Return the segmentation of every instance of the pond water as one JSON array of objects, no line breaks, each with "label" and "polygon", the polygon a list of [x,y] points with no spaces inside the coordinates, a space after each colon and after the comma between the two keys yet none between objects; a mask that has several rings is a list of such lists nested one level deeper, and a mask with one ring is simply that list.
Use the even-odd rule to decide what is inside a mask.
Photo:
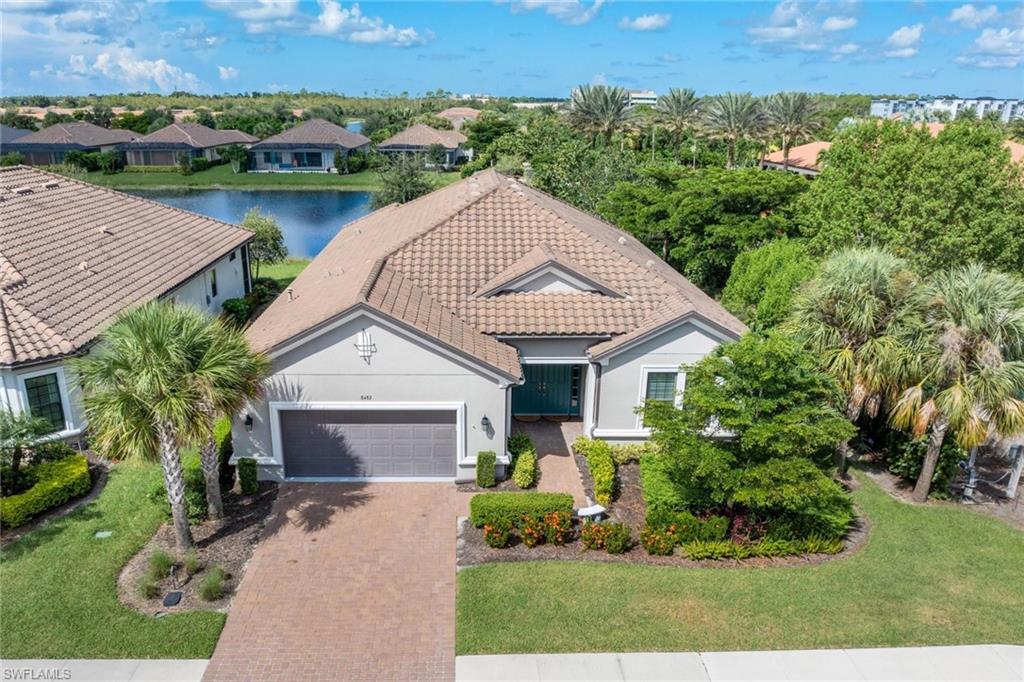
[{"label": "pond water", "polygon": [[372,195],[368,192],[282,190],[264,191],[218,190],[131,190],[131,194],[235,224],[240,224],[246,212],[254,207],[274,216],[281,226],[290,257],[309,258],[316,256],[344,225],[368,214],[371,210]]}]

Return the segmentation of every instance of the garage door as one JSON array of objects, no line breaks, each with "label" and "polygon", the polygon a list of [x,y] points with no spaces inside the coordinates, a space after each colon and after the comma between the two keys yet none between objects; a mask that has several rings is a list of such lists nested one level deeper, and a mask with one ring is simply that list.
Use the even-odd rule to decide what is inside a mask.
[{"label": "garage door", "polygon": [[448,410],[295,410],[280,412],[281,441],[286,477],[454,477],[457,451],[456,412]]}]

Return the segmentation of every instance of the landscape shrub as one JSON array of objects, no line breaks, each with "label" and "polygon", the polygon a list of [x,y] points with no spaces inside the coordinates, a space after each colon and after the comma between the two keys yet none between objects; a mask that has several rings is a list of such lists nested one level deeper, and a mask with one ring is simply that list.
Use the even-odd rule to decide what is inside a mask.
[{"label": "landscape shrub", "polygon": [[197,158],[192,158],[190,164],[192,172],[199,172],[207,170],[214,165],[209,160],[203,157],[195,157]]},{"label": "landscape shrub", "polygon": [[704,518],[698,517],[686,510],[675,512],[663,509],[647,513],[646,520],[648,527],[666,530],[675,537],[678,545],[696,540],[712,541],[725,539],[729,530],[729,521],[726,517],[715,515],[710,515]]},{"label": "landscape shrub", "polygon": [[825,538],[818,536],[811,536],[800,541],[802,545],[800,553],[813,554],[819,553],[834,554],[840,553],[844,548],[844,543],[842,539],[834,538]]},{"label": "landscape shrub", "polygon": [[675,530],[675,526],[655,526],[647,525],[642,531],[640,536],[641,542],[648,554],[655,555],[671,555],[679,541],[673,531]]},{"label": "landscape shrub", "polygon": [[245,298],[231,298],[225,300],[222,304],[222,313],[225,318],[239,327],[243,326],[249,321],[253,308],[249,300]]},{"label": "landscape shrub", "polygon": [[511,537],[512,525],[504,520],[499,520],[492,524],[484,524],[483,529],[483,536],[486,543],[490,546],[496,548],[503,548],[507,546]]},{"label": "landscape shrub", "polygon": [[616,465],[622,465],[641,461],[646,456],[657,453],[657,448],[654,443],[648,441],[640,443],[616,444],[611,445],[611,456]]},{"label": "landscape shrub", "polygon": [[518,432],[513,434],[508,438],[506,447],[510,462],[510,466],[514,468],[520,454],[529,450],[535,450],[535,446],[529,436],[522,432]]},{"label": "landscape shrub", "polygon": [[178,166],[161,166],[139,165],[127,165],[124,169],[125,172],[138,173],[178,173],[179,171]]},{"label": "landscape shrub", "polygon": [[566,493],[519,492],[491,492],[474,495],[470,503],[470,521],[476,527],[481,527],[485,524],[494,525],[499,522],[503,521],[514,527],[519,527],[524,517],[531,518],[542,521],[544,516],[552,512],[562,512],[571,516],[573,509],[573,497]]},{"label": "landscape shrub", "polygon": [[741,559],[748,558],[754,554],[751,546],[738,544],[726,540],[708,541],[698,541],[682,544],[683,553],[691,560],[708,560]]},{"label": "landscape shrub", "polygon": [[485,488],[494,487],[496,484],[495,472],[496,468],[496,453],[492,451],[480,451],[477,456],[476,463],[476,483],[478,487]]},{"label": "landscape shrub", "polygon": [[589,522],[582,525],[580,533],[581,541],[585,549],[591,550],[604,549],[606,540],[609,533],[609,524],[598,522]]},{"label": "landscape shrub", "polygon": [[10,152],[0,155],[0,166],[14,166],[24,164],[25,158],[23,154],[19,152]]},{"label": "landscape shrub", "polygon": [[683,488],[672,480],[671,473],[675,464],[669,456],[655,454],[640,459],[641,485],[641,491],[648,517],[653,513],[672,513],[686,510],[688,506]]},{"label": "landscape shrub", "polygon": [[[894,430],[886,458],[889,472],[908,481],[915,482],[920,475],[927,446],[928,436],[916,439]],[[959,472],[958,462],[967,457],[967,453],[959,447],[954,438],[946,438],[942,445],[938,462],[932,478],[932,496],[940,498],[949,496],[949,489]]]},{"label": "landscape shrub", "polygon": [[182,562],[182,566],[187,576],[191,577],[199,571],[201,564],[197,551],[193,550],[187,554]]},{"label": "landscape shrub", "polygon": [[547,534],[547,530],[544,518],[538,518],[532,515],[524,515],[521,519],[518,530],[520,537],[524,545],[531,548],[536,546],[544,541]]},{"label": "landscape shrub", "polygon": [[151,599],[159,595],[161,582],[169,577],[170,569],[175,563],[172,557],[162,550],[157,549],[152,553],[147,561],[146,569],[140,577],[138,587],[139,594],[144,598]]},{"label": "landscape shrub", "polygon": [[231,420],[222,418],[217,424],[214,434],[218,450],[219,473],[218,477],[220,486],[223,491],[232,490],[235,480],[235,466],[231,464],[230,460],[233,455],[233,442],[231,432]]},{"label": "landscape shrub", "polygon": [[181,175],[187,176],[192,174],[191,158],[187,154],[183,152],[178,154],[177,161],[178,170]]},{"label": "landscape shrub", "polygon": [[258,493],[257,467],[256,460],[252,458],[239,458],[236,463],[237,471],[241,492],[245,495],[252,495]]},{"label": "landscape shrub", "polygon": [[585,457],[594,483],[594,495],[597,502],[607,508],[611,505],[616,486],[616,470],[615,463],[612,458],[612,449],[606,441],[579,436],[572,444],[574,452]]},{"label": "landscape shrub", "polygon": [[531,449],[521,453],[516,459],[512,475],[512,479],[517,486],[524,489],[533,486],[536,480],[537,468],[537,456],[535,451]]},{"label": "landscape shrub", "polygon": [[205,575],[200,585],[199,590],[201,598],[207,601],[214,601],[221,598],[224,593],[224,583],[228,576],[224,569],[219,566],[214,566]]},{"label": "landscape shrub", "polygon": [[62,504],[89,491],[91,487],[91,479],[86,458],[77,454],[58,460],[41,463],[30,468],[36,479],[35,485],[23,492],[0,499],[0,522],[9,529],[23,524],[35,516]]},{"label": "landscape shrub", "polygon": [[563,512],[552,512],[545,515],[544,519],[546,539],[548,543],[558,546],[564,545],[570,537],[572,532],[572,516]]},{"label": "landscape shrub", "polygon": [[604,548],[610,554],[622,554],[629,550],[632,545],[632,539],[631,530],[629,526],[623,523],[607,523],[608,527],[608,532],[604,541]]}]

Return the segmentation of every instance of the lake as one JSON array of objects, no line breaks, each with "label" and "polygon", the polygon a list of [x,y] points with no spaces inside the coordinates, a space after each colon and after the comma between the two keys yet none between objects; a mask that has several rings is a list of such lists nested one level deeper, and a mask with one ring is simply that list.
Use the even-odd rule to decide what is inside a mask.
[{"label": "lake", "polygon": [[239,225],[246,212],[253,207],[259,207],[262,212],[273,215],[281,226],[290,257],[311,258],[316,256],[344,225],[368,214],[371,210],[371,192],[279,190],[268,191],[214,190],[176,190],[131,190],[127,193]]}]

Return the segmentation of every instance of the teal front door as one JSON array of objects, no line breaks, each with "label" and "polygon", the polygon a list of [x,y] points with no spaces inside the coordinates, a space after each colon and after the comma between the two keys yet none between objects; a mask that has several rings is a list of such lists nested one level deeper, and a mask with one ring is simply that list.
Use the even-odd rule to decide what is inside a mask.
[{"label": "teal front door", "polygon": [[513,388],[513,415],[564,416],[575,417],[580,415],[580,387],[581,369],[579,365],[560,364],[556,365],[527,364],[523,366],[525,384]]}]

